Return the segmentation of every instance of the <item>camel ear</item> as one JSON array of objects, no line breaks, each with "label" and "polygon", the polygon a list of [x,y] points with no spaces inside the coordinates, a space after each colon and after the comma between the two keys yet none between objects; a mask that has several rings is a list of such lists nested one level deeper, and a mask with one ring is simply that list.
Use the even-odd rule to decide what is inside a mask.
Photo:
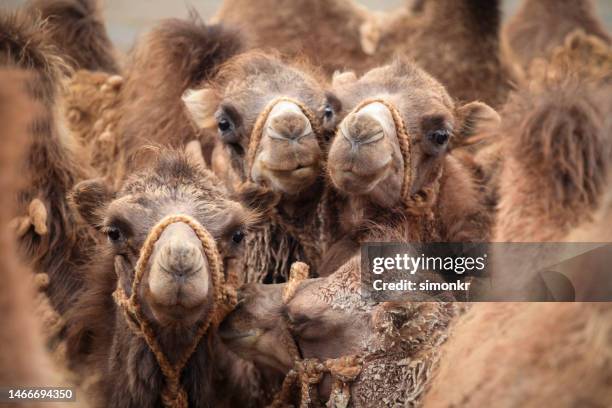
[{"label": "camel ear", "polygon": [[212,89],[206,88],[195,90],[188,90],[183,94],[182,99],[189,114],[199,128],[208,128],[215,125],[215,121],[214,114],[217,108],[217,98],[215,93]]},{"label": "camel ear", "polygon": [[84,220],[95,229],[99,229],[102,221],[102,217],[101,210],[105,208],[108,203],[112,200],[114,196],[105,182],[101,179],[93,179],[80,182],[73,189],[69,197],[73,205]]},{"label": "camel ear", "polygon": [[337,87],[346,85],[356,81],[357,79],[355,72],[351,71],[347,71],[343,72],[335,71],[332,77],[332,87]]},{"label": "camel ear", "polygon": [[501,121],[500,115],[492,108],[486,104],[481,102],[470,102],[458,108],[456,112],[458,120],[458,132],[455,133],[459,140],[465,140],[465,139],[475,135],[496,130]]}]

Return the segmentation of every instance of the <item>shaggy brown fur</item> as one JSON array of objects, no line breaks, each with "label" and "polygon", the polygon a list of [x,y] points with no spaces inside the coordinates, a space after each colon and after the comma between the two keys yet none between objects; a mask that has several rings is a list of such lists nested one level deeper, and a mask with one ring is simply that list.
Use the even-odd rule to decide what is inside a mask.
[{"label": "shaggy brown fur", "polygon": [[587,406],[609,406],[612,402],[612,389],[609,384],[612,373],[612,340],[610,336],[612,317],[612,306],[608,303],[489,303],[481,303],[475,305],[458,319],[441,351],[439,369],[423,400],[423,407],[457,406],[466,407],[534,407],[549,406],[564,407]]},{"label": "shaggy brown fur", "polygon": [[60,60],[44,42],[45,32],[39,22],[33,21],[22,14],[0,15],[0,61],[3,66],[12,66],[33,70],[36,75],[27,85],[27,92],[35,102],[40,102],[44,109],[36,113],[29,127],[29,146],[21,173],[26,182],[19,194],[19,214],[27,216],[31,211],[33,200],[42,203],[40,210],[47,217],[42,217],[44,228],[32,226],[21,231],[20,244],[24,256],[36,272],[47,273],[51,279],[47,292],[53,305],[61,314],[65,311],[79,290],[83,280],[78,270],[87,262],[85,254],[93,239],[70,208],[66,195],[76,182],[86,177],[87,172],[66,147],[59,131],[56,105],[61,64]]},{"label": "shaggy brown fur", "polygon": [[499,178],[499,204],[494,236],[496,241],[553,241],[561,239],[574,228],[590,220],[593,213],[601,206],[606,187],[610,183],[609,164],[612,157],[611,127],[608,115],[612,106],[610,95],[610,85],[595,87],[588,83],[566,80],[545,86],[543,90],[534,92],[525,91],[512,97],[504,113],[502,150],[507,152]]},{"label": "shaggy brown fur", "polygon": [[87,156],[89,162],[99,175],[109,178],[113,176],[119,159],[118,134],[116,130],[117,124],[121,115],[120,102],[120,93],[123,83],[123,78],[117,75],[110,75],[105,73],[80,70],[70,77],[64,89],[62,104],[69,130],[74,137],[84,149],[83,154]]},{"label": "shaggy brown fur", "polygon": [[562,45],[567,35],[574,30],[581,29],[587,34],[595,36],[609,44],[612,39],[597,15],[593,0],[524,0],[520,9],[504,26],[502,35],[504,48],[504,52],[509,53],[511,61],[519,63],[523,68],[527,68],[534,59],[540,57],[547,57],[555,47]]},{"label": "shaggy brown fur", "polygon": [[[172,19],[163,21],[140,41],[132,52],[126,70],[125,80],[120,94],[122,114],[117,125],[121,163],[122,168],[118,179],[144,164],[136,152],[143,146],[150,143],[176,147],[185,145],[189,141],[201,138],[201,134],[188,116],[181,98],[184,92],[212,75],[218,65],[239,51],[241,41],[236,34],[219,26],[205,26],[195,14],[190,21]],[[202,140],[202,146],[207,145],[207,140]]]},{"label": "shaggy brown fur", "polygon": [[95,71],[103,71],[109,73],[117,73],[119,69],[114,50],[106,30],[100,8],[99,0],[32,0],[27,7],[27,11],[35,15],[45,21],[46,34],[45,39],[55,46],[67,64],[75,70],[80,69]]},{"label": "shaggy brown fur", "polygon": [[499,2],[491,0],[446,0],[428,1],[424,3],[422,12],[414,14],[407,9],[391,12],[387,15],[378,15],[365,10],[348,0],[316,1],[305,0],[278,2],[279,1],[252,2],[244,0],[225,0],[216,17],[220,21],[235,25],[243,29],[248,36],[252,46],[278,49],[290,56],[305,56],[315,64],[321,66],[330,74],[337,70],[353,69],[360,73],[389,62],[395,54],[411,58],[444,84],[453,97],[464,101],[482,100],[494,106],[502,105],[508,90],[511,74],[500,58],[498,39],[500,21]]},{"label": "shaggy brown fur", "polygon": [[[503,134],[504,129],[515,135],[520,131],[519,114],[515,114],[515,103],[525,105],[532,97],[541,102],[542,95],[548,95],[547,100],[552,102],[556,99],[554,93],[559,91],[559,101],[566,101],[569,110],[573,100],[570,94],[573,90],[577,91],[576,97],[580,100],[597,88],[605,89],[610,86],[612,79],[612,47],[595,36],[585,34],[580,29],[567,36],[563,45],[555,48],[548,57],[535,59],[530,65],[526,75],[520,83],[516,92],[519,96],[511,96],[503,111],[508,111],[509,118],[505,118],[506,124],[501,131],[491,133],[476,138],[476,152],[462,155],[469,161],[482,186],[488,207],[494,212],[499,200],[498,188],[501,182],[501,175],[512,138]],[[523,114],[533,115],[527,108],[521,108]],[[603,104],[600,109],[606,110],[606,102],[602,99],[598,103]],[[558,102],[555,109],[563,109]],[[532,103],[536,109],[542,108]],[[604,93],[599,91],[595,93],[602,95]]]},{"label": "shaggy brown fur", "polygon": [[562,45],[553,48],[546,58],[535,58],[528,67],[526,78],[532,86],[536,86],[540,83],[558,81],[567,76],[574,76],[591,81],[612,81],[612,43],[608,43],[596,36],[587,34],[581,30],[576,30],[567,35]]},{"label": "shaggy brown fur", "polygon": [[0,151],[0,187],[3,193],[0,199],[0,231],[0,271],[2,282],[0,286],[0,313],[2,320],[0,334],[0,385],[5,386],[33,386],[57,384],[58,377],[46,352],[40,325],[35,316],[33,277],[32,272],[22,265],[15,255],[16,249],[14,234],[6,227],[14,215],[15,205],[14,196],[23,186],[18,163],[22,160],[27,147],[28,127],[37,107],[29,102],[25,92],[25,84],[32,79],[23,72],[0,70],[0,121],[3,125],[0,133],[4,146]]},{"label": "shaggy brown fur", "polygon": [[[240,255],[240,240],[235,239],[236,231],[244,230],[253,219],[253,215],[238,204],[228,199],[225,187],[208,171],[190,161],[185,154],[174,152],[162,152],[151,166],[131,175],[116,194],[112,194],[101,181],[94,180],[81,183],[75,189],[73,198],[83,217],[88,220],[93,228],[110,236],[107,242],[102,240],[95,249],[96,257],[90,260],[86,289],[67,318],[68,355],[79,372],[100,372],[101,378],[95,389],[95,398],[99,406],[111,406],[124,407],[161,406],[160,392],[163,387],[163,377],[153,355],[142,338],[133,332],[122,311],[113,301],[112,294],[119,284],[128,292],[133,278],[133,269],[143,242],[150,230],[160,219],[169,214],[180,213],[193,215],[214,236],[224,262]],[[226,352],[216,339],[215,330],[210,329],[186,365],[181,382],[187,393],[190,406],[224,406],[228,404],[245,404],[247,398],[251,404],[256,403],[258,389],[255,385],[252,370]],[[145,306],[145,313],[153,323],[157,339],[172,362],[193,338],[193,325],[186,324],[181,320],[187,315],[187,311],[176,315],[176,320],[163,325],[152,308],[149,289],[142,289],[138,294]],[[152,277],[149,267],[142,282],[149,287]],[[210,312],[210,301],[198,315],[200,320]],[[231,387],[241,388],[231,391]]]}]

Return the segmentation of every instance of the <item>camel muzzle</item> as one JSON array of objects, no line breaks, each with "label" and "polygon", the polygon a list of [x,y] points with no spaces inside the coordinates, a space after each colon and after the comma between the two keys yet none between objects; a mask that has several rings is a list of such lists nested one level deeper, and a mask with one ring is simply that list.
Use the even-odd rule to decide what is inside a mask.
[{"label": "camel muzzle", "polygon": [[177,222],[166,228],[154,246],[148,281],[151,296],[154,303],[160,306],[181,306],[187,308],[193,308],[205,302],[208,297],[210,286],[210,274],[207,260],[200,241],[191,227],[185,223]]}]

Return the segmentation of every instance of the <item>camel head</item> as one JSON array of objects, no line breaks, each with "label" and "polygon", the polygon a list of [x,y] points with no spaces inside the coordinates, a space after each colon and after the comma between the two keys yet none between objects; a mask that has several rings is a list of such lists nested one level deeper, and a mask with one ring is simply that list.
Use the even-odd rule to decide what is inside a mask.
[{"label": "camel head", "polygon": [[382,207],[391,207],[401,200],[402,187],[410,196],[428,186],[437,171],[441,168],[451,140],[466,138],[485,127],[499,122],[499,115],[491,108],[479,101],[457,106],[441,84],[421,69],[410,63],[397,59],[389,65],[374,69],[359,78],[351,72],[336,74],[333,80],[333,93],[341,103],[341,118],[336,135],[331,144],[328,157],[328,172],[333,185],[341,192],[347,195],[364,197]]},{"label": "camel head", "polygon": [[369,312],[369,307],[361,299],[359,289],[358,262],[354,259],[326,278],[308,279],[300,283],[294,295],[287,301],[283,300],[283,292],[287,284],[247,284],[239,292],[238,306],[224,321],[220,327],[221,338],[230,348],[244,358],[254,361],[256,364],[270,367],[284,374],[292,368],[293,362],[286,336],[287,328],[303,358],[317,358],[323,360],[362,352],[374,332]]},{"label": "camel head", "polygon": [[[107,237],[100,256],[107,254],[112,258],[118,281],[127,296],[131,295],[136,265],[147,237],[158,223],[167,216],[179,214],[190,216],[201,224],[214,239],[222,261],[226,265],[241,254],[245,232],[254,214],[239,203],[230,199],[225,188],[212,173],[191,161],[187,155],[181,152],[167,152],[160,155],[153,166],[129,177],[118,192],[112,194],[101,180],[84,181],[75,186],[72,199],[81,216],[91,225]],[[167,226],[154,244],[136,293],[145,314],[152,321],[163,327],[175,325],[185,326],[192,325],[207,315],[212,305],[214,291],[211,273],[212,266],[200,240],[191,226],[184,222],[175,222]]]},{"label": "camel head", "polygon": [[290,66],[273,56],[250,52],[233,58],[220,68],[217,76],[210,81],[210,87],[189,93],[184,98],[197,123],[206,123],[207,119],[216,126],[220,143],[213,153],[213,169],[218,174],[227,174],[224,178],[232,184],[247,180],[251,181],[285,195],[294,196],[308,190],[321,175],[322,145],[323,133],[333,119],[333,111],[326,104],[326,96],[319,81],[305,70]]}]

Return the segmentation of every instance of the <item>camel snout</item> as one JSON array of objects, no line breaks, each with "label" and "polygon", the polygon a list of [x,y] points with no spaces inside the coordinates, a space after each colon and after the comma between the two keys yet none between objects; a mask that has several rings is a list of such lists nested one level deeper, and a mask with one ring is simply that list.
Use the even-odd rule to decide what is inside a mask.
[{"label": "camel snout", "polygon": [[172,306],[178,306],[186,308],[192,308],[204,303],[209,295],[210,283],[209,266],[201,242],[191,227],[184,223],[180,222],[168,226],[161,235],[154,247],[148,279],[148,284],[153,303],[161,307]]}]

